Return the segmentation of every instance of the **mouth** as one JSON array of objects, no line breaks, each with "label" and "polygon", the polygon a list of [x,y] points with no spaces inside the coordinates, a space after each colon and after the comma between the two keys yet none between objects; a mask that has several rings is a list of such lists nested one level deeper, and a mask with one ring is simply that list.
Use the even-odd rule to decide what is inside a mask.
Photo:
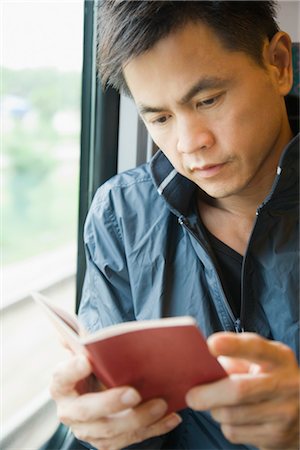
[{"label": "mouth", "polygon": [[219,163],[217,164],[210,164],[202,166],[198,166],[194,165],[190,166],[190,172],[196,174],[202,178],[209,178],[214,176],[218,174],[222,169],[225,165],[227,163]]}]

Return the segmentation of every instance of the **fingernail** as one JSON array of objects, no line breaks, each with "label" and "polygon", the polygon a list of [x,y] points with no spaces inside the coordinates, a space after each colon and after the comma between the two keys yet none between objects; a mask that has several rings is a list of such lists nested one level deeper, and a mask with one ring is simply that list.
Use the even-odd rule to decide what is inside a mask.
[{"label": "fingernail", "polygon": [[171,429],[176,427],[177,426],[182,422],[182,418],[180,416],[176,414],[172,414],[166,422],[166,426]]},{"label": "fingernail", "polygon": [[163,400],[157,400],[154,405],[150,408],[150,411],[151,415],[155,416],[159,416],[166,412],[167,408],[167,403]]},{"label": "fingernail", "polygon": [[141,399],[138,393],[133,389],[128,389],[122,394],[121,398],[121,402],[126,405],[134,405],[140,402],[141,400]]},{"label": "fingernail", "polygon": [[185,399],[187,406],[191,406],[192,396],[188,393],[187,395],[186,393]]},{"label": "fingernail", "polygon": [[195,404],[195,394],[194,396],[193,392],[189,392],[186,396],[185,399],[187,406],[193,409],[195,409],[196,405]]}]

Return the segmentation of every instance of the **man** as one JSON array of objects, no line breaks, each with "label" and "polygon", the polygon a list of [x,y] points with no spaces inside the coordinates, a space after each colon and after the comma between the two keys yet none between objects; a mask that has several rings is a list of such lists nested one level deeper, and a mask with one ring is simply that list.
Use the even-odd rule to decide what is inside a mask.
[{"label": "man", "polygon": [[297,449],[299,442],[299,369],[295,357],[298,353],[298,139],[293,122],[289,121],[285,99],[292,86],[291,45],[289,35],[279,30],[274,18],[273,2],[128,2],[104,1],[100,13],[100,69],[103,81],[130,93],[149,132],[160,150],[149,164],[113,178],[97,192],[86,223],[87,272],[80,313],[82,320],[92,330],[117,322],[188,314],[194,316],[208,340],[210,351],[218,357],[230,376],[224,380],[191,389],[186,398],[189,408],[165,417],[166,404],[162,398],[142,403],[139,394],[129,386],[78,395],[76,384],[91,374],[91,368],[86,359],[74,357],[57,370],[52,383],[52,394],[57,403],[59,418],[70,427],[78,438],[99,449],[144,448],[209,449]]}]

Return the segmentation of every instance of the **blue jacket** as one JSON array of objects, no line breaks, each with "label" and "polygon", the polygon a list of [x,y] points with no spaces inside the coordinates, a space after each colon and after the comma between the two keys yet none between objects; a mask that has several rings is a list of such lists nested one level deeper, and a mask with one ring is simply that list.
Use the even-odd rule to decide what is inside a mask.
[{"label": "blue jacket", "polygon": [[[87,270],[80,310],[81,319],[91,331],[122,321],[159,318],[165,316],[190,315],[196,318],[206,337],[217,330],[233,331],[237,325],[224,294],[214,262],[213,254],[202,230],[193,202],[196,186],[175,171],[163,153],[158,152],[150,163],[116,176],[101,187],[96,194],[86,222],[85,239],[87,258]],[[299,297],[298,220],[298,177],[299,167],[298,156],[299,136],[296,136],[284,151],[278,168],[278,172],[270,193],[257,210],[257,217],[243,262],[241,324],[246,331],[254,331],[265,337],[287,343],[298,354]]]},{"label": "blue jacket", "polygon": [[[81,319],[87,328],[92,331],[118,322],[171,316],[188,315],[195,317],[205,336],[220,330],[237,331],[242,330],[255,332],[267,338],[283,342],[290,346],[298,357],[299,331],[299,271],[298,246],[299,162],[298,158],[299,138],[298,134],[283,152],[271,191],[257,210],[257,216],[244,258],[242,271],[241,316],[235,318],[224,293],[214,261],[214,255],[207,240],[194,206],[196,186],[177,172],[162,152],[158,152],[149,163],[116,176],[103,185],[97,192],[87,218],[84,235],[87,259],[87,269],[80,311]],[[231,444],[220,436],[215,444],[197,442],[197,434],[203,427],[203,421],[212,426],[211,437],[216,436],[217,426],[207,414],[183,410],[184,422],[173,434],[172,447],[162,447],[164,438],[148,441],[136,448],[188,448],[192,449],[225,448],[251,448]]]}]

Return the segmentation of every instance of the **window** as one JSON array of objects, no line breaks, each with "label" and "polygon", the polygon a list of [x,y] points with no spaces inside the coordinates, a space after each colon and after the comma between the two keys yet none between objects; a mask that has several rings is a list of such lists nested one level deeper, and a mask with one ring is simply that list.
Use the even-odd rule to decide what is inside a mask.
[{"label": "window", "polygon": [[[42,410],[49,406],[48,384],[52,368],[65,354],[44,317],[32,301],[29,291],[38,290],[48,293],[54,301],[73,311],[75,307],[75,280],[77,249],[77,229],[79,182],[82,63],[84,3],[78,0],[57,2],[36,0],[32,1],[5,1],[1,7],[2,24],[1,99],[1,199],[2,203],[1,226],[2,294],[1,306],[2,352],[1,374],[3,443],[5,448],[24,448],[24,436],[22,444],[14,441],[14,447],[9,447],[14,432]],[[33,448],[42,443],[56,425],[55,413],[40,436],[26,436],[26,448]]]},{"label": "window", "polygon": [[[48,321],[32,302],[29,295],[31,290],[46,291],[50,298],[71,310],[75,310],[75,295],[79,304],[84,270],[84,257],[82,237],[84,219],[96,188],[112,175],[146,161],[156,151],[138,116],[131,100],[121,97],[111,89],[103,93],[96,78],[95,55],[96,1],[70,0],[4,0],[1,5],[1,34],[2,40],[1,83],[1,195],[2,207],[1,224],[2,296],[1,304],[2,358],[1,365],[2,449],[38,448],[57,426],[54,405],[49,400],[47,388],[53,368],[65,356]],[[297,22],[297,2],[281,2],[280,17],[284,29],[291,28],[294,41],[299,41]],[[77,259],[77,276],[75,281]]]}]

